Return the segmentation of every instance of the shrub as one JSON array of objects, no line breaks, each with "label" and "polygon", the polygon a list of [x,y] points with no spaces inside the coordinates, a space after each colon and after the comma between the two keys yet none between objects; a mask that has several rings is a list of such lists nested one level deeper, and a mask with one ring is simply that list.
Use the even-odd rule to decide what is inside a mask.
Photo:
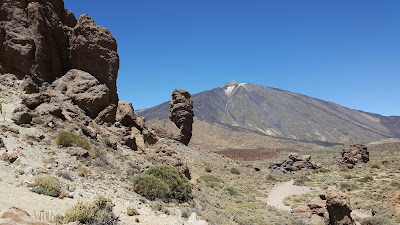
[{"label": "shrub", "polygon": [[36,177],[35,180],[35,186],[33,190],[37,193],[54,197],[58,197],[61,189],[59,184],[56,178],[49,176],[44,176],[40,177]]},{"label": "shrub", "polygon": [[369,182],[374,180],[372,176],[364,176],[363,178],[357,179],[357,181],[362,182]]},{"label": "shrub", "polygon": [[207,166],[204,168],[206,172],[211,173],[212,172],[212,168],[208,166]]},{"label": "shrub", "polygon": [[370,167],[373,168],[380,169],[380,166],[377,164],[375,164]]},{"label": "shrub", "polygon": [[226,192],[231,196],[236,196],[240,195],[240,193],[236,188],[232,187],[228,187],[224,188],[224,191]]},{"label": "shrub", "polygon": [[360,222],[361,225],[395,225],[396,223],[394,221],[384,217],[375,216],[373,217],[369,217],[363,218]]},{"label": "shrub", "polygon": [[314,171],[316,173],[326,173],[331,172],[329,169],[325,168],[321,168]]},{"label": "shrub", "polygon": [[266,176],[266,179],[271,181],[275,181],[278,179],[273,175],[270,174]]},{"label": "shrub", "polygon": [[203,175],[199,177],[201,178],[200,179],[206,182],[223,182],[222,179],[221,179],[218,177],[211,175]]},{"label": "shrub", "polygon": [[143,196],[151,200],[160,199],[168,199],[170,196],[170,190],[168,185],[160,179],[156,177],[149,175],[145,174],[142,174],[134,176],[132,182],[134,191]]},{"label": "shrub", "polygon": [[81,167],[77,169],[77,172],[79,176],[85,177],[91,174],[91,172],[88,168],[84,167]]},{"label": "shrub", "polygon": [[306,182],[312,181],[306,176],[303,175],[301,176],[294,181],[294,185],[302,186],[306,184]]},{"label": "shrub", "polygon": [[80,147],[88,150],[91,149],[91,145],[89,141],[84,137],[72,132],[60,132],[57,137],[56,142],[56,144],[65,147],[73,147],[71,146]]},{"label": "shrub", "polygon": [[233,175],[234,174],[239,175],[240,173],[240,171],[236,168],[231,168],[230,171]]},{"label": "shrub", "polygon": [[127,210],[127,215],[130,216],[140,215],[138,211],[137,210],[137,209],[130,207],[128,207]]},{"label": "shrub", "polygon": [[355,186],[355,184],[346,182],[347,183],[340,183],[339,186],[340,189],[343,190],[351,191],[356,189],[358,188],[356,184]]},{"label": "shrub", "polygon": [[390,186],[395,187],[399,189],[400,189],[400,182],[396,181],[391,181]]},{"label": "shrub", "polygon": [[171,166],[165,165],[154,165],[149,168],[142,174],[134,176],[132,181],[133,185],[133,189],[138,193],[151,200],[160,199],[168,201],[174,199],[180,201],[186,201],[190,198],[191,194],[191,186],[188,180],[182,172],[175,168]]},{"label": "shrub", "polygon": [[65,212],[65,216],[62,217],[62,221],[65,223],[75,222],[76,221],[83,224],[105,224],[117,224],[118,218],[114,215],[113,210],[114,205],[111,200],[101,196],[98,196],[94,201],[90,203],[86,203],[78,202],[77,204],[70,208]]}]

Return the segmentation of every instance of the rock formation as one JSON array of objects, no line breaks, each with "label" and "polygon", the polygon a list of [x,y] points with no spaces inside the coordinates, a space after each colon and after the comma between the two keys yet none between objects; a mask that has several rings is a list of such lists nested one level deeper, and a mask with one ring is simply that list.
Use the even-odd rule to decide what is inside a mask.
[{"label": "rock formation", "polygon": [[172,97],[169,103],[170,111],[170,115],[169,117],[171,121],[175,123],[176,126],[180,129],[180,133],[173,138],[179,141],[186,145],[189,143],[192,135],[192,127],[194,114],[193,109],[193,100],[191,94],[185,90],[175,89],[172,94]]},{"label": "rock formation", "polygon": [[0,224],[11,224],[9,225],[15,224],[34,225],[50,225],[50,223],[45,222],[31,217],[25,210],[18,208],[14,207],[10,207],[7,211],[6,210],[0,218]]},{"label": "rock formation", "polygon": [[345,145],[343,146],[340,160],[340,163],[350,169],[352,168],[357,164],[362,161],[362,162],[367,163],[369,160],[369,153],[367,147],[363,144],[355,144],[353,145]]},{"label": "rock formation", "polygon": [[351,214],[352,210],[351,211],[350,201],[347,195],[347,194],[336,189],[330,189],[327,191],[326,200],[326,206],[329,214],[330,224],[331,225],[352,225],[355,223],[354,222],[350,214]]},{"label": "rock formation", "polygon": [[306,155],[302,156],[297,153],[291,152],[293,153],[289,153],[288,158],[288,159],[280,163],[271,163],[269,167],[267,167],[271,170],[275,170],[280,171],[284,173],[293,172],[291,171],[306,169],[311,169],[313,170],[321,168],[321,167],[311,162],[311,157],[310,155]]},{"label": "rock formation", "polygon": [[294,217],[301,220],[306,224],[315,224],[338,225],[352,225],[355,223],[351,217],[351,212],[350,201],[347,194],[333,188],[334,189],[328,189],[326,194],[322,194],[316,197],[307,204],[293,209],[292,213]]},{"label": "rock formation", "polygon": [[[69,71],[68,78],[63,78],[64,82],[73,79],[79,79],[80,84],[87,82],[88,84],[78,88],[85,93],[79,96],[70,96],[74,102],[86,112],[91,119],[111,104],[117,105],[118,99],[116,88],[116,82],[119,65],[119,60],[116,41],[107,29],[99,26],[87,15],[82,15],[77,21],[73,14],[64,8],[64,1],[56,0],[45,1],[41,0],[16,1],[12,0],[1,0],[0,7],[0,74],[11,73],[24,80],[22,88],[27,94],[37,93],[46,82],[51,83]],[[92,94],[102,98],[91,99]],[[93,108],[87,107],[90,100]],[[79,69],[81,74],[76,74]]]}]

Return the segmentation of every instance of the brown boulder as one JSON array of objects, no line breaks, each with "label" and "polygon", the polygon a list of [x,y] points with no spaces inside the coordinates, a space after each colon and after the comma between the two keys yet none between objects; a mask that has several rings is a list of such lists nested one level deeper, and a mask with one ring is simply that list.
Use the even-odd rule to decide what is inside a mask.
[{"label": "brown boulder", "polygon": [[18,107],[14,110],[12,120],[18,125],[24,124],[28,124],[32,121],[32,117],[31,113],[30,113],[28,108],[24,105]]},{"label": "brown boulder", "polygon": [[169,117],[171,121],[175,123],[176,126],[180,129],[180,133],[173,138],[186,145],[188,145],[192,136],[192,127],[194,114],[193,109],[193,100],[191,94],[185,90],[175,89],[172,94],[171,99],[169,103],[170,111],[170,115]]},{"label": "brown boulder", "polygon": [[28,108],[33,110],[34,109],[38,106],[43,103],[51,101],[50,100],[50,96],[44,93],[37,93],[33,94],[25,95],[22,99],[22,104],[23,104],[28,107]]},{"label": "brown boulder", "polygon": [[342,151],[341,156],[339,163],[348,167],[349,168],[353,168],[358,162],[362,162],[367,163],[369,160],[369,152],[367,148],[364,144],[356,144],[352,145],[345,145],[342,147]]},{"label": "brown boulder", "polygon": [[61,94],[72,100],[73,103],[77,105],[86,112],[89,117],[93,119],[97,117],[100,112],[110,105],[110,92],[106,85],[100,83],[95,77],[88,73],[80,70],[72,69],[62,77],[53,82],[52,86],[49,88],[57,91]]},{"label": "brown boulder", "polygon": [[44,103],[40,105],[36,108],[36,111],[41,115],[52,115],[58,118],[60,118],[64,119],[64,117],[62,113],[62,110],[58,104],[54,103]]},{"label": "brown boulder", "polygon": [[350,214],[351,214],[352,210],[351,211],[350,201],[346,193],[340,191],[336,189],[330,189],[327,191],[326,198],[326,206],[329,214],[330,224],[331,225],[352,225],[355,223],[354,222]]},{"label": "brown boulder", "polygon": [[143,131],[143,130],[145,126],[145,122],[144,118],[137,115],[133,108],[132,103],[130,103],[123,101],[119,101],[118,104],[116,115],[116,121],[120,123],[123,126],[130,127],[134,127],[141,131]]}]

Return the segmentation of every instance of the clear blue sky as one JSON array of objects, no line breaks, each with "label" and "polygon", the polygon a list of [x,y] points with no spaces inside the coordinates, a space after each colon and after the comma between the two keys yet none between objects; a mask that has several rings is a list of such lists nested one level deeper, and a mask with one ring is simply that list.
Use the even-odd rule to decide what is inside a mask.
[{"label": "clear blue sky", "polygon": [[91,15],[96,23],[109,29],[119,44],[120,68],[117,83],[120,100],[132,102],[135,110],[154,106],[168,100],[174,88],[186,89],[192,94],[222,86],[229,81],[249,82],[299,93],[337,103],[347,107],[385,115],[400,115],[400,0],[334,0],[330,1],[316,0],[181,0],[65,0],[65,7],[74,13],[76,18],[85,13]]}]

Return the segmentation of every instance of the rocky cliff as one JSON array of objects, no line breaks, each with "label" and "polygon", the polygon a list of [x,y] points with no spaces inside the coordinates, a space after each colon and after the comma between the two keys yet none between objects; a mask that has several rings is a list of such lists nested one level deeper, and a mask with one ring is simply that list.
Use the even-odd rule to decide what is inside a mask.
[{"label": "rocky cliff", "polygon": [[109,94],[103,106],[111,104],[117,105],[118,99],[116,85],[117,74],[119,66],[119,60],[116,41],[108,30],[95,24],[89,15],[83,15],[77,20],[71,11],[65,10],[63,0],[0,0],[0,74],[12,73],[20,79],[30,79],[26,88],[26,92],[37,92],[43,84],[50,83],[62,76],[72,69],[78,69],[89,73],[102,84],[106,85],[109,90]]}]

